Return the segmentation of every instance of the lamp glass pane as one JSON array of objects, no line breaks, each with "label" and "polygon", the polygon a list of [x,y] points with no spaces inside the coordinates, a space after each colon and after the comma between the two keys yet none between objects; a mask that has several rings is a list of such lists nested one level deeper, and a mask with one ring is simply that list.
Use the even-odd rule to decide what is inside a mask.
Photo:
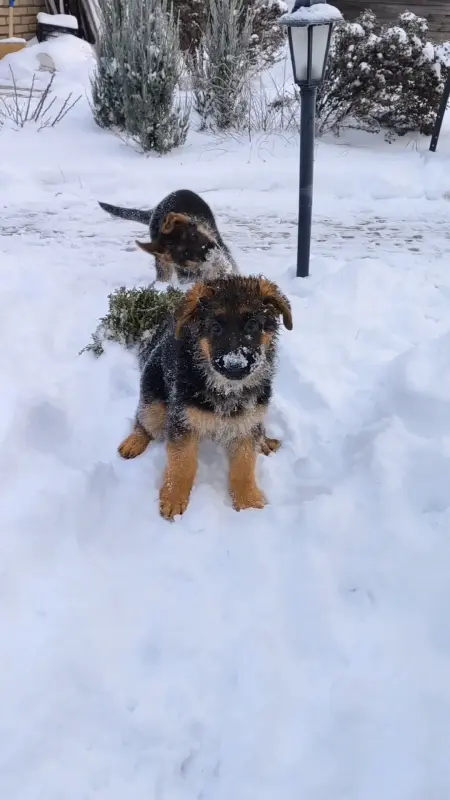
[{"label": "lamp glass pane", "polygon": [[312,26],[312,43],[311,66],[311,81],[316,82],[322,79],[327,51],[328,38],[330,29],[330,24],[325,24],[321,25],[316,25]]},{"label": "lamp glass pane", "polygon": [[306,81],[308,69],[308,33],[307,26],[298,26],[289,28],[289,35],[291,38],[291,47],[293,62],[294,76],[297,81]]}]

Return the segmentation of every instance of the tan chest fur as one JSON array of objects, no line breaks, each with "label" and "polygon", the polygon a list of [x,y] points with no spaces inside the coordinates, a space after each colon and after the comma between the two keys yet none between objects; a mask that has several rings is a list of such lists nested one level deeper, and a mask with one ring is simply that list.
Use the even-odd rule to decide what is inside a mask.
[{"label": "tan chest fur", "polygon": [[241,439],[251,434],[257,425],[263,422],[265,415],[266,409],[259,406],[246,409],[239,414],[232,416],[228,416],[208,411],[202,411],[196,408],[187,408],[185,412],[186,420],[189,426],[197,435],[201,439],[207,438],[226,443],[237,439]]}]

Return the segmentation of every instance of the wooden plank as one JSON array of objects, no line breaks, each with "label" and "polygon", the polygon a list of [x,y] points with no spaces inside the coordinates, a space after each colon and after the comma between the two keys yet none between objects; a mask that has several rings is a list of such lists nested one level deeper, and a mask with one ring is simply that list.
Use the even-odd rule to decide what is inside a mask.
[{"label": "wooden plank", "polygon": [[[419,5],[391,4],[384,3],[377,5],[372,4],[372,9],[380,21],[397,19],[399,15],[405,11],[410,11],[418,16],[426,18],[430,25],[450,25],[450,8],[446,14],[442,14],[439,10],[430,8],[426,9]],[[361,13],[361,6],[359,0],[347,0],[338,4],[338,6],[342,12],[344,17],[351,14],[354,17]]]},{"label": "wooden plank", "polygon": [[390,0],[387,2],[371,3],[370,8],[377,14],[378,9],[391,7],[395,9],[409,10],[418,15],[424,16],[432,13],[447,17],[450,13],[449,6],[444,7],[434,2],[427,5],[416,2],[405,4],[404,0]]},{"label": "wooden plank", "polygon": [[[419,9],[415,10],[411,6],[406,10],[411,11],[418,16],[426,19],[429,24],[450,24],[450,15],[445,16],[435,13],[425,13],[420,11]],[[399,15],[404,12],[398,6],[394,8],[388,7],[378,10],[377,17],[380,20],[387,19],[391,20],[394,19],[398,19]]]},{"label": "wooden plank", "polygon": [[[378,19],[380,25],[389,24],[395,24],[400,13],[408,10],[417,15],[426,18],[428,23],[430,39],[438,42],[450,40],[450,10],[447,5],[447,14],[435,11],[425,10],[423,5],[409,5],[397,3],[380,3],[368,0],[366,4],[371,6]],[[360,0],[335,0],[336,4],[341,11],[344,17],[350,21],[354,20],[361,12],[363,5]]]},{"label": "wooden plank", "polygon": [[21,43],[17,42],[0,42],[0,60],[7,55],[9,55],[22,49],[25,47],[25,42]]},{"label": "wooden plank", "polygon": [[369,8],[375,12],[379,7],[394,6],[402,6],[406,9],[414,8],[420,9],[422,13],[431,11],[447,15],[450,13],[450,3],[439,0],[413,0],[412,4],[401,0],[367,0],[367,2],[361,2],[361,0],[341,0],[341,2],[337,1],[336,5],[340,7],[352,2],[362,11],[366,8]]},{"label": "wooden plank", "polygon": [[368,0],[369,5],[373,10],[380,5],[404,5],[409,8],[412,5],[422,8],[424,10],[430,9],[437,10],[442,13],[449,13],[449,3],[442,0],[420,0],[420,2],[406,3],[402,0],[384,0]]},{"label": "wooden plank", "polygon": [[[445,10],[435,4],[426,7],[422,4],[410,3],[406,4],[400,0],[389,1],[391,2],[385,2],[370,3],[371,10],[378,16],[382,16],[387,13],[391,13],[397,15],[405,11],[410,11],[418,16],[422,16],[428,18],[432,16],[439,18],[450,18],[450,7],[446,6]],[[346,0],[343,2],[338,2],[337,5],[343,12],[347,9],[356,10],[359,14],[362,10],[360,0]]]}]

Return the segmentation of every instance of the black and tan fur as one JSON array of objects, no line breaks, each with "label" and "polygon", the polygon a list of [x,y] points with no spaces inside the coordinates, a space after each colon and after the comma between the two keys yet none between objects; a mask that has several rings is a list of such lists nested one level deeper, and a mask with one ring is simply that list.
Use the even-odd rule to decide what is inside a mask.
[{"label": "black and tan fur", "polygon": [[160,511],[163,518],[170,519],[186,510],[196,473],[199,442],[206,437],[221,442],[229,453],[229,489],[235,509],[262,508],[267,502],[256,482],[255,468],[258,451],[267,454],[278,449],[280,442],[265,436],[264,421],[272,391],[280,315],[287,330],[293,329],[290,303],[276,285],[262,277],[231,277],[198,282],[187,292],[177,311],[160,325],[142,351],[140,400],[133,431],[120,445],[119,452],[125,459],[141,455],[152,440],[164,438],[167,443],[167,466],[160,496]]},{"label": "black and tan fur", "polygon": [[202,278],[211,278],[238,272],[237,267],[228,248],[221,237],[213,212],[207,203],[197,194],[190,190],[177,190],[164,198],[153,210],[147,211],[121,208],[104,203],[98,204],[111,215],[149,225],[151,242],[135,242],[141,249],[155,257],[157,280],[169,282],[175,272],[180,281],[192,281]]}]

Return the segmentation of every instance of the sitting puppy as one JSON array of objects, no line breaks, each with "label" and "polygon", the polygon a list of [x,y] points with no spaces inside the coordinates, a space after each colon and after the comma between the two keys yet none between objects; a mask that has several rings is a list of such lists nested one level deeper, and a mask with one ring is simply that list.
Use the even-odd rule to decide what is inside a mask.
[{"label": "sitting puppy", "polygon": [[168,461],[160,497],[160,514],[169,521],[186,510],[196,473],[199,441],[206,437],[222,442],[230,453],[229,488],[235,510],[261,508],[267,503],[255,480],[256,457],[260,448],[266,454],[279,448],[280,442],[265,437],[264,419],[271,396],[280,314],[287,329],[292,330],[291,305],[275,284],[261,277],[228,276],[224,278],[199,282],[189,289],[177,310],[160,324],[141,351],[141,382],[140,399],[133,431],[120,445],[119,452],[123,458],[133,458],[143,453],[151,440],[166,438]]},{"label": "sitting puppy", "polygon": [[195,192],[188,190],[177,190],[166,197],[152,210],[124,209],[100,202],[100,206],[111,215],[149,225],[151,242],[147,243],[136,242],[141,249],[155,257],[157,279],[161,281],[170,281],[174,270],[181,282],[196,280],[200,278],[212,278],[238,271],[230,252],[221,237],[212,211],[207,203]]}]

